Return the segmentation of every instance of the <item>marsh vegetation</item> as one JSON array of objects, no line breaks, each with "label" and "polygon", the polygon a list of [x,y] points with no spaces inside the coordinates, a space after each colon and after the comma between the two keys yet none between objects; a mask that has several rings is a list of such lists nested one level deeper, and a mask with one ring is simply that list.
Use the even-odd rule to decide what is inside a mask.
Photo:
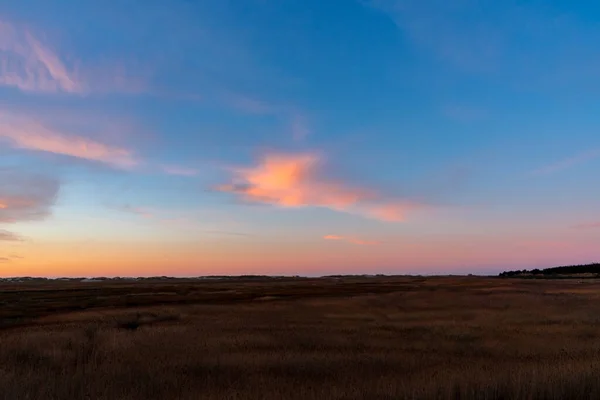
[{"label": "marsh vegetation", "polygon": [[0,399],[372,399],[600,399],[600,282],[593,280],[533,280],[467,277],[463,278],[357,277],[343,278],[208,282],[80,283],[10,284],[0,285],[0,301],[4,324],[0,332]]}]

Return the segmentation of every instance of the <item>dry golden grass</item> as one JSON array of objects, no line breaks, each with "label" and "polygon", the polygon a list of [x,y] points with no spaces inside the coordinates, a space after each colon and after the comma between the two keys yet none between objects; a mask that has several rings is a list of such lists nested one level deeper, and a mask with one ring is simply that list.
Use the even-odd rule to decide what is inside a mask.
[{"label": "dry golden grass", "polygon": [[[184,282],[129,285],[133,293],[146,293],[144,303],[131,306],[119,301],[126,287],[104,283],[88,285],[29,287],[22,296],[20,305],[4,309],[5,327],[0,333],[0,399],[458,399],[600,399],[600,281],[510,280],[487,278],[351,278],[338,280],[304,280],[209,283]],[[0,287],[0,302],[15,298],[18,287]],[[166,300],[181,295],[180,302]],[[99,302],[98,296],[112,299]]]}]

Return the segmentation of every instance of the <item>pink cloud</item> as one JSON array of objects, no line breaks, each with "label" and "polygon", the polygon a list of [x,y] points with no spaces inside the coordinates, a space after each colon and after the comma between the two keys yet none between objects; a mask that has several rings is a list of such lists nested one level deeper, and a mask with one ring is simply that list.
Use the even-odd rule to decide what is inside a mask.
[{"label": "pink cloud", "polygon": [[233,168],[233,182],[216,188],[221,191],[235,193],[242,197],[245,201],[266,203],[284,207],[323,207],[338,211],[342,211],[361,215],[385,221],[397,222],[402,220],[406,211],[419,206],[408,202],[387,200],[372,190],[350,186],[342,182],[337,182],[324,178],[320,173],[321,159],[318,155],[311,153],[301,154],[268,154],[262,158],[256,166],[248,168]]},{"label": "pink cloud", "polygon": [[31,119],[0,112],[0,140],[5,139],[15,148],[52,153],[101,162],[119,168],[131,168],[139,163],[131,151],[127,149],[108,145],[82,136],[60,132]]},{"label": "pink cloud", "polygon": [[379,241],[364,240],[356,238],[351,237],[347,237],[336,235],[327,235],[323,237],[323,239],[328,240],[344,241],[350,243],[358,245],[377,245],[382,243]]},{"label": "pink cloud", "polygon": [[198,174],[198,170],[191,168],[184,167],[172,165],[163,165],[162,170],[166,173],[170,175],[189,176],[187,177],[195,176]]}]

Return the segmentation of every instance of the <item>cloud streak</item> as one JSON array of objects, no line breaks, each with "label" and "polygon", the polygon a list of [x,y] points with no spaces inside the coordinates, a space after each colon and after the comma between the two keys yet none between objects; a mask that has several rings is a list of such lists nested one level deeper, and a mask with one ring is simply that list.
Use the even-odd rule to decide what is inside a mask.
[{"label": "cloud streak", "polygon": [[325,240],[342,241],[357,245],[378,245],[382,243],[378,241],[365,240],[352,237],[348,237],[336,235],[327,235],[322,238]]},{"label": "cloud streak", "polygon": [[546,175],[568,169],[575,166],[592,160],[600,157],[600,149],[594,149],[596,150],[587,151],[571,157],[562,160],[552,164],[547,165],[541,168],[535,170],[530,174],[535,175]]},{"label": "cloud streak", "polygon": [[246,168],[233,168],[233,182],[218,186],[217,190],[236,194],[248,202],[256,202],[291,208],[306,207],[322,207],[334,210],[357,214],[384,221],[398,222],[404,219],[406,212],[420,206],[411,202],[386,199],[373,190],[351,186],[342,182],[338,182],[324,178],[321,172],[322,160],[318,155],[312,153],[290,154],[274,154],[265,155],[254,167]]},{"label": "cloud streak", "polygon": [[46,152],[99,162],[119,168],[131,168],[139,163],[130,150],[123,148],[109,145],[81,136],[56,130],[35,120],[23,116],[0,112],[0,140],[6,141],[15,148],[36,151]]}]

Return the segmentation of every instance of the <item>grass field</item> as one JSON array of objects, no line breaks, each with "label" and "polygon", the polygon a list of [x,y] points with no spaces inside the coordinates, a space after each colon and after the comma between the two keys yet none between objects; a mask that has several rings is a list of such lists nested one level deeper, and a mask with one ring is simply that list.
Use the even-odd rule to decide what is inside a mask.
[{"label": "grass field", "polygon": [[61,282],[0,284],[0,399],[410,399],[600,399],[600,280],[538,280],[483,278],[349,277],[345,278],[259,280],[111,282],[89,283]]}]

